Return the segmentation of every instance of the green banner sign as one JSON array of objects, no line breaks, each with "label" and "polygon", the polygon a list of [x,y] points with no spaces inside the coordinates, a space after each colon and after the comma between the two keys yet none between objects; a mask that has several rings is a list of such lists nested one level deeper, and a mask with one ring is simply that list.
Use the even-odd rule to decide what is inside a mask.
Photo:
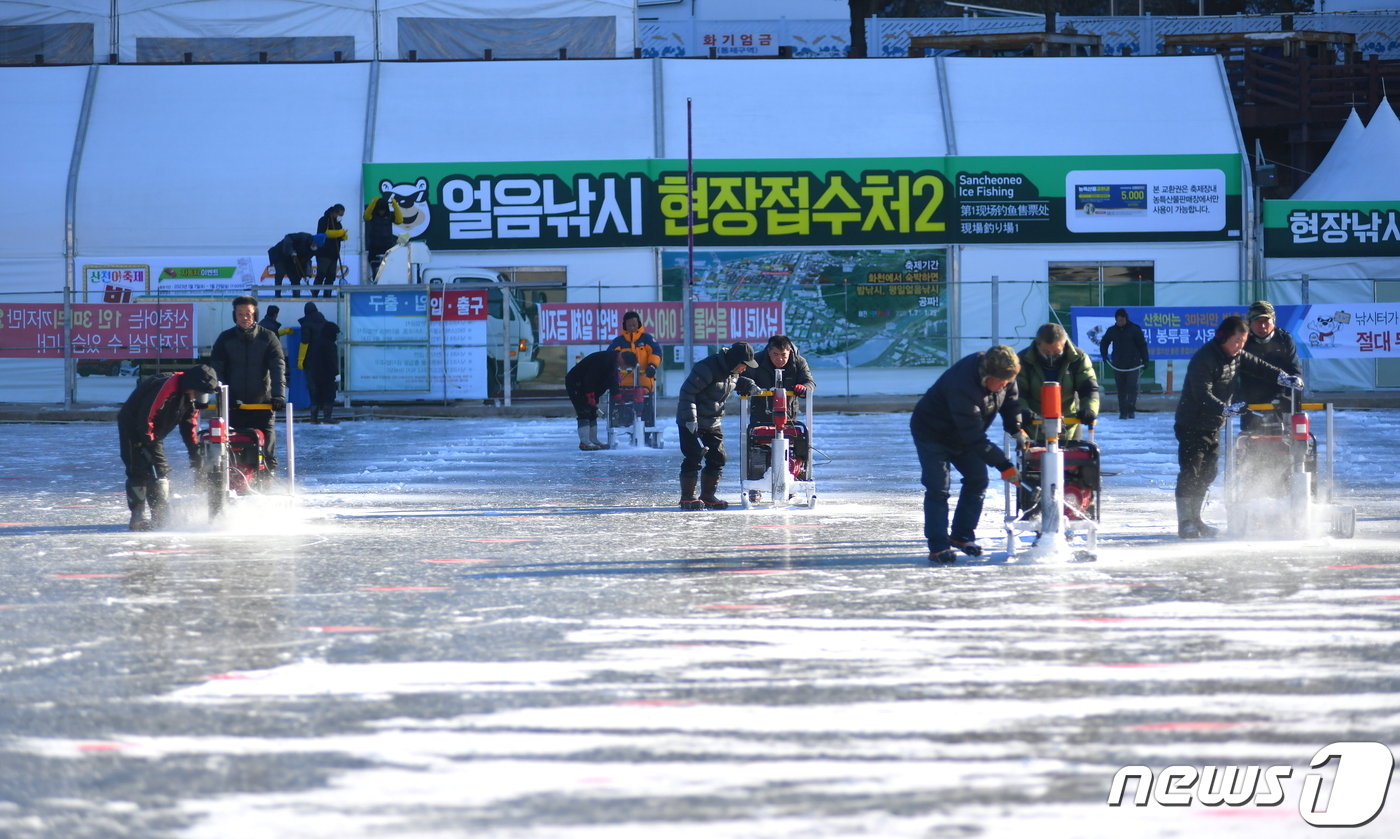
[{"label": "green banner sign", "polygon": [[1379,202],[1265,201],[1263,214],[1265,257],[1400,257],[1400,202]]},{"label": "green banner sign", "polygon": [[399,228],[438,250],[684,246],[691,232],[700,246],[880,246],[994,243],[1239,240],[1243,224],[1239,155],[1163,155],[1098,157],[977,157],[695,161],[694,189],[689,189],[684,160],[572,161],[503,163],[367,164],[364,168],[365,200],[391,192],[404,212]]}]

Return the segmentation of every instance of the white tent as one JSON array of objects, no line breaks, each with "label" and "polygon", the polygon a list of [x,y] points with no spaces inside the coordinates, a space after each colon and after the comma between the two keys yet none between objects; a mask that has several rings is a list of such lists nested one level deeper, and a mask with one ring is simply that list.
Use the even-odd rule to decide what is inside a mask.
[{"label": "white tent", "polygon": [[[1387,100],[1383,100],[1363,130],[1355,109],[1322,163],[1289,200],[1306,201],[1394,202],[1400,199],[1400,120]],[[1296,304],[1305,302],[1316,303],[1372,302],[1376,300],[1376,280],[1400,280],[1400,257],[1276,258],[1266,259],[1266,296],[1275,304]],[[1336,359],[1309,363],[1310,387],[1324,390],[1367,389],[1377,386],[1377,362],[1365,359]]]},{"label": "white tent", "polygon": [[[96,255],[111,263],[193,253],[261,255],[285,233],[310,229],[329,204],[344,203],[352,236],[344,254],[358,259],[362,164],[474,161],[571,161],[684,159],[687,146],[687,99],[693,104],[695,157],[702,159],[797,159],[1206,155],[1244,156],[1229,95],[1216,57],[706,61],[689,60],[422,62],[0,68],[0,111],[17,116],[0,136],[0,157],[25,163],[10,171],[20,199],[0,205],[0,295],[23,291],[56,300],[74,263]],[[953,308],[953,334],[1027,340],[1048,311],[1047,266],[1054,262],[1152,261],[1156,267],[1158,304],[1187,305],[1242,279],[1243,237],[1202,241],[1088,241],[966,246],[949,248],[952,279],[978,284]],[[447,251],[434,247],[434,266],[554,265],[565,269],[571,293],[608,301],[657,281],[658,253],[651,247],[529,251]],[[911,393],[926,388],[929,374],[861,369],[860,392]],[[992,276],[1009,283],[996,312],[985,290]],[[609,289],[626,277],[633,289]]]}]

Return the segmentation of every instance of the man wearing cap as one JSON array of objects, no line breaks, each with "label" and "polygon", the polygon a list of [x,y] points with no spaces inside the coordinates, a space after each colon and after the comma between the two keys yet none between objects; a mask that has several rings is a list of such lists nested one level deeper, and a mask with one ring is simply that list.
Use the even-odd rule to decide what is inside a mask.
[{"label": "man wearing cap", "polygon": [[[931,563],[944,564],[956,561],[955,547],[970,556],[979,556],[983,551],[975,542],[975,529],[982,511],[984,493],[989,485],[987,466],[997,469],[1005,480],[1019,481],[1017,470],[1005,452],[990,441],[986,431],[999,413],[1005,430],[1023,446],[1027,439],[1019,424],[1017,375],[1021,364],[1013,348],[997,344],[986,351],[964,357],[943,373],[917,404],[911,416],[910,426],[921,467],[921,481],[924,487],[924,529]],[[949,532],[948,503],[951,493],[951,467],[961,474],[961,489]]]},{"label": "man wearing cap", "polygon": [[[680,471],[681,493],[680,506],[682,510],[726,509],[729,505],[715,495],[727,457],[723,447],[722,421],[728,399],[735,389],[752,390],[754,386],[752,379],[738,377],[740,373],[758,366],[752,346],[745,342],[736,342],[724,351],[711,355],[694,365],[680,390],[677,417],[680,446],[683,457]],[[697,484],[701,490],[697,499]]]},{"label": "man wearing cap", "polygon": [[291,297],[300,297],[299,287],[303,279],[307,277],[310,261],[317,249],[325,240],[325,234],[288,233],[275,245],[268,250],[270,266],[274,273],[274,280],[276,287],[275,296],[280,297],[283,277],[289,278],[292,289]]},{"label": "man wearing cap", "polygon": [[125,490],[131,515],[128,529],[139,531],[163,528],[167,522],[168,512],[170,466],[165,453],[163,439],[178,425],[189,455],[190,465],[197,473],[202,466],[196,435],[199,422],[199,407],[208,403],[210,395],[218,390],[219,383],[214,371],[206,365],[197,365],[184,372],[161,374],[141,379],[118,413],[120,453],[126,472]]},{"label": "man wearing cap", "polygon": [[1130,321],[1127,309],[1119,308],[1115,313],[1115,325],[1107,329],[1100,343],[1101,357],[1113,371],[1117,394],[1119,419],[1134,419],[1141,371],[1150,359],[1144,333],[1140,326]]},{"label": "man wearing cap", "polygon": [[[1269,301],[1259,300],[1250,305],[1247,315],[1249,331],[1243,350],[1291,375],[1300,375],[1301,367],[1293,337],[1285,330],[1277,327],[1275,308]],[[1278,384],[1276,375],[1264,375],[1242,368],[1240,372],[1241,398],[1248,404],[1270,403],[1276,398],[1287,399],[1291,390]],[[1246,413],[1241,416],[1241,430],[1249,430],[1261,421],[1260,414]],[[1276,412],[1275,417],[1282,420],[1282,412]]]}]

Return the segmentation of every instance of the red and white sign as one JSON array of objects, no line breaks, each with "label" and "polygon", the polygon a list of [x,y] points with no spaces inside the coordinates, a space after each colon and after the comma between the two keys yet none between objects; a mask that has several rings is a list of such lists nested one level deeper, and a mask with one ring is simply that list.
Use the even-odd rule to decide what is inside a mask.
[{"label": "red and white sign", "polygon": [[[685,340],[681,329],[683,310],[680,302],[657,303],[540,303],[540,345],[571,345],[608,343],[620,334],[622,315],[629,311],[636,311],[642,319],[644,327],[659,344],[680,344]],[[779,301],[706,301],[693,303],[694,341],[699,344],[726,344],[738,341],[765,342],[773,335],[783,332],[783,303]]]},{"label": "red and white sign", "polygon": [[[196,348],[194,304],[188,303],[72,304],[72,352],[73,356],[109,359],[149,358],[190,358],[198,355]],[[0,303],[0,358],[64,358],[64,309],[62,304],[30,303]]]}]

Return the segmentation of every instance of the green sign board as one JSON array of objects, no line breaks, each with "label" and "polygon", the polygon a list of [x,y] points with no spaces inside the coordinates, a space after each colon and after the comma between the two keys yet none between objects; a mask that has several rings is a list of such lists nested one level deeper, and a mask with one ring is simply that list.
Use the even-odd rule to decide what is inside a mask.
[{"label": "green sign board", "polygon": [[404,213],[400,228],[436,250],[532,249],[685,246],[691,234],[699,246],[923,246],[931,244],[1240,240],[1243,225],[1239,155],[1156,155],[1152,156],[974,157],[695,161],[691,190],[684,160],[567,161],[502,163],[367,164],[364,168],[365,199],[393,192]]},{"label": "green sign board", "polygon": [[1265,201],[1263,214],[1265,257],[1400,257],[1400,202]]}]

